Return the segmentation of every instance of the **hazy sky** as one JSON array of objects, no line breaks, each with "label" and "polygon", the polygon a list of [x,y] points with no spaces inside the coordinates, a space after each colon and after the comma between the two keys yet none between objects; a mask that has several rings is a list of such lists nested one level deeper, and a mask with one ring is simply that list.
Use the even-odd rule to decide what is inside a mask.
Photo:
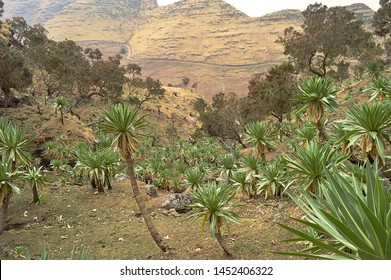
[{"label": "hazy sky", "polygon": [[[343,6],[348,5],[354,3],[363,3],[367,5],[376,11],[379,7],[379,0],[320,0],[316,1],[306,0],[223,0],[228,3],[229,3],[245,13],[250,16],[259,16],[284,9],[294,9],[305,10],[308,5],[317,2],[321,3],[328,6]],[[174,2],[178,2],[180,0],[156,0],[160,6],[169,4]]]}]

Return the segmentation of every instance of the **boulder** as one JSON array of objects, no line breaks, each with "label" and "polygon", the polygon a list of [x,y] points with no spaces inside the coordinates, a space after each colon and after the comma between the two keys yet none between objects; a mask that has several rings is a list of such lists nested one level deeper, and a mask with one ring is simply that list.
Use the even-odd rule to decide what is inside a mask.
[{"label": "boulder", "polygon": [[179,213],[183,213],[191,210],[187,207],[186,206],[191,204],[191,201],[189,197],[183,194],[177,194],[179,193],[170,195],[168,199],[162,203],[161,207],[168,210],[173,209],[177,212]]}]

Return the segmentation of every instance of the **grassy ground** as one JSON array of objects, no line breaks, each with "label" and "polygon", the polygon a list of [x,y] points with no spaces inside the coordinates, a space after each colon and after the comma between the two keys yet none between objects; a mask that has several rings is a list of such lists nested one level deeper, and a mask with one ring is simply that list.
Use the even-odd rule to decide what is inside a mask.
[{"label": "grassy ground", "polygon": [[[8,228],[1,236],[1,259],[10,259],[12,250],[17,246],[27,247],[33,259],[39,259],[42,244],[46,243],[51,251],[51,259],[69,259],[73,250],[78,251],[84,243],[87,259],[102,259],[106,260],[117,259],[125,260],[138,259],[227,259],[216,241],[212,239],[208,231],[200,231],[200,221],[193,222],[185,218],[190,214],[182,214],[179,218],[168,215],[159,207],[169,194],[160,190],[158,198],[153,199],[146,195],[147,205],[151,212],[157,228],[174,250],[167,254],[161,253],[150,236],[140,215],[128,182],[115,184],[113,190],[104,194],[98,194],[89,186],[47,186],[42,192],[45,197],[43,203],[36,205],[31,203],[31,191],[27,188],[19,195],[12,196],[8,219]],[[276,250],[296,250],[300,245],[286,244],[280,241],[290,236],[285,231],[277,226],[275,222],[291,223],[288,215],[300,216],[300,212],[289,200],[279,201],[241,200],[242,207],[235,208],[241,217],[241,225],[232,225],[229,232],[224,228],[225,236],[233,250],[235,259],[280,259],[284,257],[269,252]],[[142,191],[145,195],[145,186],[141,186]]]}]

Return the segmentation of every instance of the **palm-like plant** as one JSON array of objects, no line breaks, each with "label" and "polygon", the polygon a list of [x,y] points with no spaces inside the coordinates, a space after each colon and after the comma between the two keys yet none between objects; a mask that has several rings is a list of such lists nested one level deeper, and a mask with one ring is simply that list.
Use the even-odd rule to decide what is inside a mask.
[{"label": "palm-like plant", "polygon": [[137,148],[141,134],[140,130],[146,127],[146,122],[144,117],[139,117],[138,111],[132,111],[127,105],[119,104],[114,106],[110,109],[105,111],[105,116],[104,121],[100,127],[101,131],[106,134],[111,135],[113,145],[119,152],[122,158],[126,161],[128,169],[128,175],[129,175],[134,196],[147,227],[152,237],[161,250],[165,252],[169,249],[156,229],[140,192],[134,172],[134,168],[133,155]]},{"label": "palm-like plant", "polygon": [[337,90],[334,90],[332,82],[320,77],[312,77],[308,79],[303,81],[299,85],[299,93],[295,96],[294,101],[301,103],[302,105],[299,111],[306,111],[306,116],[312,120],[316,125],[318,129],[320,134],[324,139],[328,139],[328,135],[324,128],[323,121],[325,113],[326,108],[330,110],[334,110],[337,106],[336,98],[336,94]]},{"label": "palm-like plant", "polygon": [[231,154],[227,154],[220,158],[219,163],[219,164],[222,169],[222,170],[220,173],[220,178],[227,181],[227,182],[231,179],[234,172],[237,168],[236,162],[236,158]]},{"label": "palm-like plant", "polygon": [[349,141],[349,146],[356,144],[360,139],[360,147],[363,154],[364,158],[381,159],[384,164],[385,162],[385,145],[387,141],[391,145],[391,103],[382,103],[380,104],[364,104],[360,107],[356,106],[352,106],[346,114],[348,119],[339,121],[342,125],[346,133],[345,139]]},{"label": "palm-like plant", "polygon": [[24,178],[29,184],[32,189],[33,195],[33,203],[38,203],[39,201],[38,189],[42,187],[47,183],[47,179],[44,173],[44,169],[43,171],[41,165],[39,168],[33,167],[28,169],[26,173],[24,174]]},{"label": "palm-like plant", "polygon": [[272,146],[271,141],[272,141],[272,137],[270,132],[269,131],[269,126],[270,125],[259,122],[252,122],[245,126],[246,134],[246,142],[254,146],[257,156],[261,156],[262,160],[266,160],[266,156],[265,155],[266,149],[267,149]]},{"label": "palm-like plant", "polygon": [[384,69],[384,67],[378,63],[376,62],[369,62],[366,67],[365,71],[371,78],[375,78],[379,77],[381,73]]},{"label": "palm-like plant", "polygon": [[284,254],[314,258],[331,259],[342,259],[391,260],[391,206],[390,197],[387,193],[378,176],[378,168],[367,165],[366,169],[367,187],[366,195],[361,191],[361,187],[356,186],[357,180],[351,181],[334,170],[325,172],[326,180],[322,182],[322,186],[324,198],[318,197],[314,198],[302,191],[300,197],[290,196],[306,215],[307,219],[293,219],[319,232],[325,233],[325,238],[317,239],[301,231],[285,225],[280,226],[300,237],[290,241],[306,240],[313,243],[312,247],[304,251]]},{"label": "palm-like plant", "polygon": [[306,146],[311,142],[315,140],[318,134],[318,130],[317,130],[316,126],[311,123],[307,123],[297,129],[297,141],[299,142],[301,147],[305,147]]},{"label": "palm-like plant", "polygon": [[9,158],[12,162],[12,168],[15,172],[18,162],[21,161],[26,164],[30,163],[29,162],[29,157],[26,151],[30,145],[32,141],[27,140],[24,135],[24,131],[18,127],[8,123],[8,125],[2,125],[3,127],[0,131],[0,154],[4,157]]},{"label": "palm-like plant", "polygon": [[327,169],[341,165],[350,156],[341,155],[338,150],[327,144],[321,145],[315,142],[311,142],[306,148],[298,148],[296,154],[295,159],[292,159],[286,156],[287,166],[290,170],[292,174],[292,180],[291,184],[298,181],[303,188],[308,190],[312,193],[321,195],[320,183],[324,176]]},{"label": "palm-like plant", "polygon": [[249,197],[253,197],[256,193],[256,185],[257,175],[261,174],[260,173],[260,170],[263,162],[262,161],[259,157],[248,155],[241,160],[241,168],[239,168],[239,171],[245,173],[247,182],[249,183],[248,192]]},{"label": "palm-like plant", "polygon": [[198,167],[191,170],[188,170],[184,175],[184,179],[186,186],[187,184],[187,190],[184,192],[189,194],[190,190],[195,190],[201,186],[205,179],[205,172],[199,168]]},{"label": "palm-like plant", "polygon": [[286,183],[284,178],[285,172],[284,168],[285,168],[284,164],[279,160],[261,167],[261,174],[256,176],[260,179],[257,183],[257,193],[265,192],[265,199],[267,199],[270,192],[273,197],[279,194],[281,194],[286,187]]},{"label": "palm-like plant", "polygon": [[251,196],[252,191],[250,181],[249,183],[247,175],[245,172],[237,171],[233,173],[231,180],[233,187],[237,188],[237,191],[241,191],[243,193],[241,194],[246,194],[249,196]]},{"label": "palm-like plant", "polygon": [[205,187],[197,188],[190,198],[196,203],[189,206],[197,211],[188,218],[193,218],[195,219],[202,218],[201,228],[202,226],[202,230],[208,221],[211,235],[215,238],[228,256],[232,256],[232,252],[226,243],[221,233],[221,228],[225,223],[228,227],[228,222],[239,223],[239,218],[237,214],[229,210],[229,203],[234,198],[235,194],[227,184],[219,183],[220,184],[213,183]]},{"label": "palm-like plant", "polygon": [[381,76],[375,77],[374,77],[370,86],[364,91],[368,91],[372,92],[372,94],[370,100],[371,101],[375,99],[381,100],[386,99],[391,99],[391,78]]},{"label": "palm-like plant", "polygon": [[94,152],[89,146],[82,145],[77,148],[77,161],[76,168],[82,172],[87,174],[91,181],[93,187],[97,187],[99,193],[104,193],[104,188],[103,186],[105,174],[104,173],[104,166],[105,156],[103,152],[99,150]]},{"label": "palm-like plant", "polygon": [[54,101],[53,105],[52,105],[55,110],[55,116],[57,116],[57,111],[60,111],[61,121],[62,125],[64,125],[64,111],[68,103],[68,101],[65,97],[61,96],[58,96]]},{"label": "palm-like plant", "polygon": [[0,233],[2,233],[6,226],[6,221],[10,199],[14,192],[20,193],[20,189],[14,184],[15,179],[19,176],[19,172],[13,169],[13,165],[11,161],[5,157],[2,157],[0,164]]}]

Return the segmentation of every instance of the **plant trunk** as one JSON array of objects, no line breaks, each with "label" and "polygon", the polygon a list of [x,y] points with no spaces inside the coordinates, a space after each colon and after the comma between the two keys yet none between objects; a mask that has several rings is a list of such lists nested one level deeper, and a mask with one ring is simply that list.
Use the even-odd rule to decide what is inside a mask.
[{"label": "plant trunk", "polygon": [[38,192],[37,187],[34,183],[32,190],[33,192],[33,203],[37,203],[39,200]]},{"label": "plant trunk", "polygon": [[94,176],[91,180],[91,185],[93,189],[96,189],[97,188],[95,179]]},{"label": "plant trunk", "polygon": [[61,118],[61,124],[64,125],[64,117],[63,112],[64,111],[60,110]]},{"label": "plant trunk", "polygon": [[228,246],[226,242],[222,236],[220,230],[220,228],[218,228],[216,234],[216,238],[219,244],[223,249],[226,255],[230,257],[232,257],[233,254],[231,249]]},{"label": "plant trunk", "polygon": [[321,122],[321,120],[319,120],[316,124],[317,128],[319,132],[319,134],[321,138],[321,142],[324,142],[322,141],[326,140],[330,139],[330,135],[326,132],[325,128]]},{"label": "plant trunk", "polygon": [[134,197],[147,227],[151,235],[155,242],[163,252],[167,252],[169,249],[168,245],[164,241],[157,230],[154,225],[151,217],[146,206],[143,198],[141,195],[140,190],[137,184],[136,178],[134,173],[133,162],[132,158],[129,154],[126,158],[126,161],[128,169],[128,174],[130,178],[132,190],[133,190]]},{"label": "plant trunk", "polygon": [[6,222],[8,210],[9,202],[10,199],[9,196],[6,196],[2,202],[2,204],[0,208],[0,234],[5,230],[6,226]]},{"label": "plant trunk", "polygon": [[98,190],[99,193],[103,193],[105,192],[103,186],[103,185],[100,179],[99,178],[95,178],[95,180]]}]

